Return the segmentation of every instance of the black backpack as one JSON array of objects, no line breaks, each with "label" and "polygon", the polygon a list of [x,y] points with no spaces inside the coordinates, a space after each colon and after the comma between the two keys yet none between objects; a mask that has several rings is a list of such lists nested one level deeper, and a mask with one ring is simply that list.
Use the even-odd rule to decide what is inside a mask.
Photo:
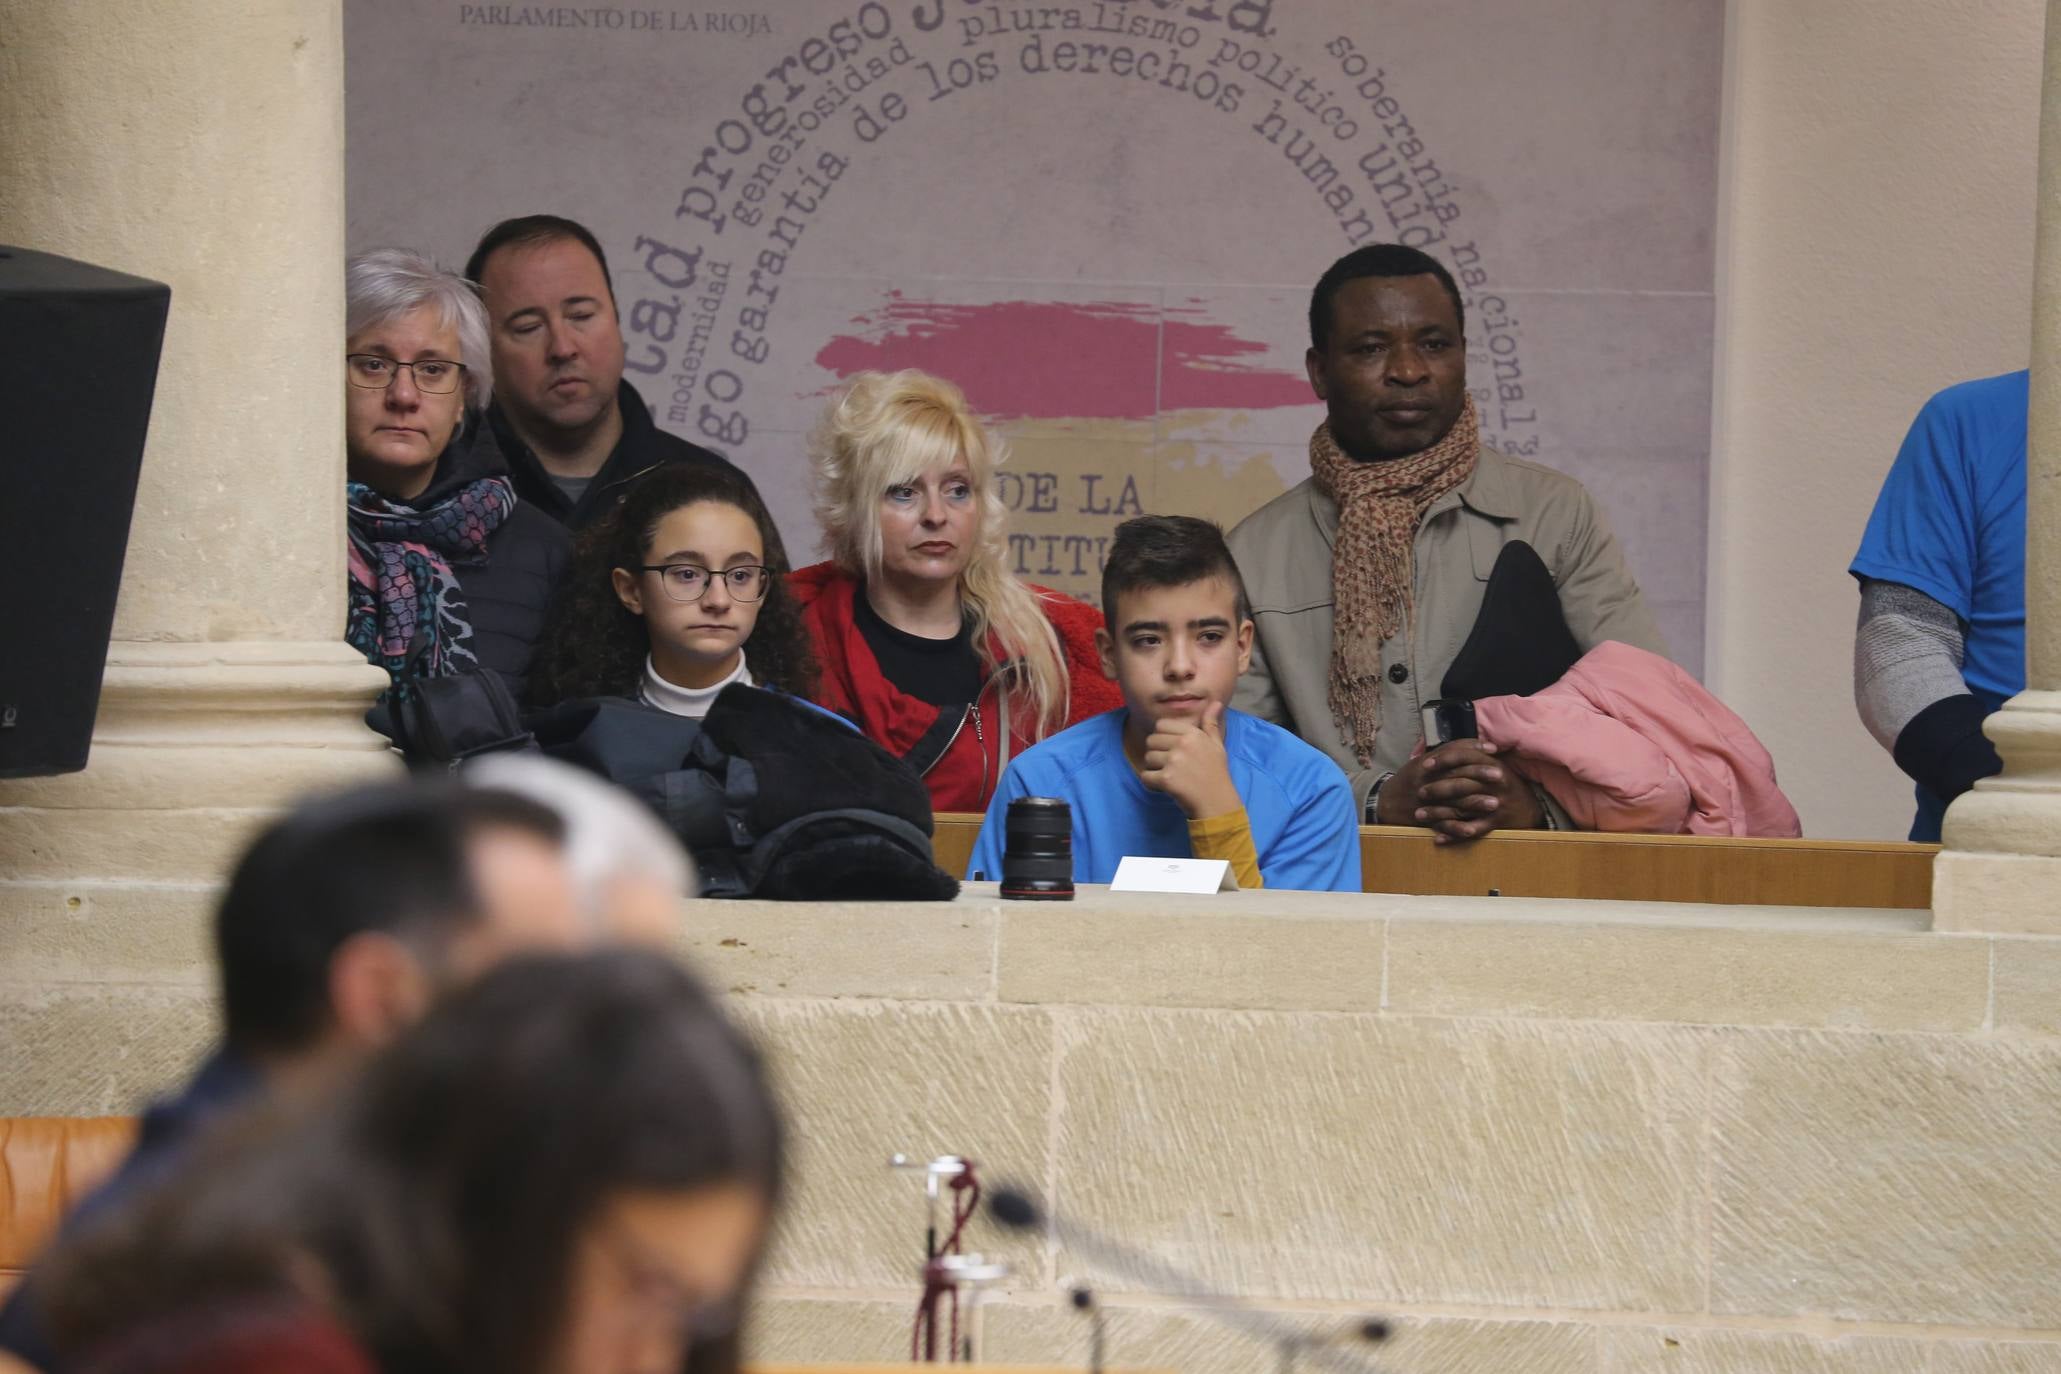
[{"label": "black backpack", "polygon": [[366,724],[388,737],[416,771],[454,770],[469,758],[488,753],[535,749],[511,690],[496,671],[482,670],[410,682],[406,691],[388,691],[366,712]]},{"label": "black backpack", "polygon": [[949,901],[958,892],[958,881],[934,864],[932,815],[927,788],[911,769],[837,716],[777,691],[734,685],[721,692],[704,720],[681,717],[627,698],[600,698],[569,702],[531,715],[524,722],[542,752],[606,777],[641,798],[679,837],[697,861],[704,896],[812,900],[883,898]]}]

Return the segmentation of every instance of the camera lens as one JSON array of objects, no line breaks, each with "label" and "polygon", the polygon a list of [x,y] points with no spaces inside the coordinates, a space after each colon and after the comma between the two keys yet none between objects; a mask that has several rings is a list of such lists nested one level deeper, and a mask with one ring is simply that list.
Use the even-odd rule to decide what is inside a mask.
[{"label": "camera lens", "polygon": [[1064,800],[1047,797],[1022,797],[1009,803],[1005,820],[1005,845],[1000,892],[1004,898],[1035,900],[1070,900],[1074,897],[1070,806]]}]

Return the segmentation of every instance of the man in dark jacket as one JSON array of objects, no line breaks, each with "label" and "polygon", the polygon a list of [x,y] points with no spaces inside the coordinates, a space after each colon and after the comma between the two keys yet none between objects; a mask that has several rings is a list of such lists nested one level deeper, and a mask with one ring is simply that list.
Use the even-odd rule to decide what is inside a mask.
[{"label": "man in dark jacket", "polygon": [[468,261],[465,275],[478,285],[489,315],[494,394],[488,417],[521,499],[576,531],[611,507],[619,484],[659,462],[684,461],[735,467],[719,455],[658,429],[639,393],[623,377],[625,347],[605,256],[593,233],[574,221],[546,214],[505,220],[485,233]]},{"label": "man in dark jacket", "polygon": [[[564,854],[565,820],[556,811],[512,792],[444,783],[372,785],[305,802],[258,836],[240,860],[215,914],[214,939],[222,997],[224,1039],[181,1091],[146,1110],[135,1147],[111,1178],[82,1200],[63,1224],[67,1233],[152,1187],[208,1127],[259,1099],[321,1093],[357,1062],[424,1012],[433,998],[519,951],[578,948],[591,938]],[[47,1374],[64,1374],[70,1362],[49,1344],[33,1269],[0,1310],[0,1350]]]}]

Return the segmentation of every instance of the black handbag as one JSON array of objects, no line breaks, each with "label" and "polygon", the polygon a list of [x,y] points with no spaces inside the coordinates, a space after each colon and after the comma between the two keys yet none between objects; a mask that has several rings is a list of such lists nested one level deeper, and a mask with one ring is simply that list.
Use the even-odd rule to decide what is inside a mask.
[{"label": "black handbag", "polygon": [[1469,701],[1500,695],[1530,695],[1558,681],[1583,655],[1568,625],[1551,574],[1532,545],[1515,539],[1503,545],[1487,583],[1475,624],[1442,680],[1440,698]]},{"label": "black handbag", "polygon": [[884,898],[947,901],[958,893],[958,880],[935,866],[932,814],[927,789],[914,771],[837,716],[776,691],[734,684],[721,692],[703,720],[681,717],[627,698],[601,698],[569,702],[532,715],[527,722],[541,751],[610,779],[644,801],[685,844],[697,862],[704,896],[813,900]]},{"label": "black handbag", "polygon": [[415,768],[455,768],[470,758],[487,753],[534,748],[517,702],[498,673],[484,670],[410,681],[405,691],[394,690],[368,713],[367,722],[392,740]]}]

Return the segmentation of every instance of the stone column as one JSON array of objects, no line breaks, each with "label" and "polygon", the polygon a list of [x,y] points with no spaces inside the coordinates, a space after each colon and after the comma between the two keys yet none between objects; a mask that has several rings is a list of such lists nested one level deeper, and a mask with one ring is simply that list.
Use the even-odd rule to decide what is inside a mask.
[{"label": "stone column", "polygon": [[2027,686],[1985,725],[2004,760],[2004,771],[1955,801],[1944,821],[1945,850],[1935,863],[1933,900],[1936,929],[2061,934],[2061,0],[2048,0],[2042,97],[2037,238],[2034,274],[2027,524]]},{"label": "stone column", "polygon": [[[168,282],[173,294],[90,766],[73,776],[0,782],[0,1111],[114,1108],[183,1059],[184,1043],[137,1056],[133,1083],[64,1084],[66,1047],[160,1021],[122,1015],[123,988],[187,989],[194,997],[174,1042],[206,1031],[204,917],[227,859],[248,829],[295,792],[392,770],[390,755],[360,717],[385,677],[342,642],[345,576],[341,381],[344,141],[341,0],[7,0],[0,34],[0,239]],[[24,1076],[65,1091],[28,1102]],[[65,1007],[84,998],[106,1019],[81,1021]]]}]

